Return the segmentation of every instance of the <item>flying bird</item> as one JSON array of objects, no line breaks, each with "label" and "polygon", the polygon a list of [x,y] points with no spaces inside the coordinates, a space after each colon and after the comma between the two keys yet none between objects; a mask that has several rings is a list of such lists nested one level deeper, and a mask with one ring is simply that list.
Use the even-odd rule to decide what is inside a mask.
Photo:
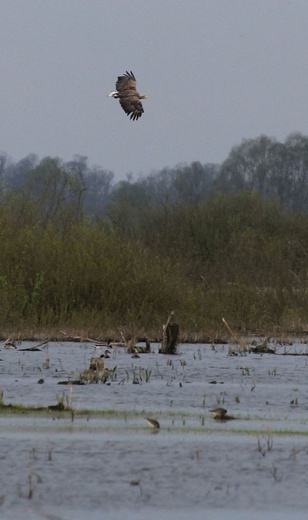
[{"label": "flying bird", "polygon": [[130,119],[137,120],[142,114],[144,112],[142,104],[140,100],[149,98],[145,95],[140,95],[136,89],[136,80],[134,75],[132,71],[126,71],[126,74],[118,77],[116,84],[116,91],[113,91],[108,94],[108,97],[113,97],[119,100],[121,106],[128,116],[130,114]]}]

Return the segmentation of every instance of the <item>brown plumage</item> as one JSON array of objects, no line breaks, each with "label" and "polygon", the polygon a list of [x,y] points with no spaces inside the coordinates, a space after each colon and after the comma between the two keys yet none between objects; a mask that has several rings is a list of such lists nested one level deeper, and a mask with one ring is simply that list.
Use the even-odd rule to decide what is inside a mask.
[{"label": "brown plumage", "polygon": [[225,419],[227,412],[227,410],[223,408],[218,408],[210,410],[212,413],[214,419],[223,420]]},{"label": "brown plumage", "polygon": [[126,74],[118,77],[116,84],[116,92],[112,92],[107,96],[113,97],[119,100],[121,106],[128,116],[130,114],[130,119],[134,120],[138,120],[141,116],[144,111],[142,104],[140,100],[143,99],[147,99],[147,95],[140,95],[136,89],[136,80],[134,75],[131,70],[130,72],[126,71]]},{"label": "brown plumage", "polygon": [[160,425],[158,421],[154,419],[150,418],[146,418],[147,423],[148,421],[149,427],[150,425],[153,429],[157,429],[156,430],[160,428]]}]

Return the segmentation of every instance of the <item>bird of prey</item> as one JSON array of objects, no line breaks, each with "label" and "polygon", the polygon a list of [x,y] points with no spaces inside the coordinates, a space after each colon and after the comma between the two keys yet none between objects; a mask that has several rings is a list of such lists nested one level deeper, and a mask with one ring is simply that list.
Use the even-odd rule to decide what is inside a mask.
[{"label": "bird of prey", "polygon": [[140,100],[149,98],[148,96],[139,94],[136,88],[136,80],[134,75],[132,71],[126,71],[126,74],[118,77],[116,84],[116,91],[113,91],[108,94],[108,97],[119,99],[120,104],[123,109],[127,115],[130,115],[130,119],[134,120],[138,120],[141,116],[144,111],[142,104]]}]

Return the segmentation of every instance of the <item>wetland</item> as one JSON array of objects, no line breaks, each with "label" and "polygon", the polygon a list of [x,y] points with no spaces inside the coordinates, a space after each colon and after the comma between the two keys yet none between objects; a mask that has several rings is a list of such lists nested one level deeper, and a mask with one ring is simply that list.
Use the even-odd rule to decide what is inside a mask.
[{"label": "wetland", "polygon": [[[158,514],[164,519],[209,516],[216,519],[233,518],[262,518],[266,512],[267,518],[303,518],[307,506],[308,464],[308,408],[307,393],[308,349],[304,340],[284,343],[272,341],[269,345],[275,354],[262,354],[244,350],[233,344],[184,344],[179,346],[177,355],[169,356],[158,354],[159,344],[152,344],[150,352],[133,358],[124,347],[108,347],[109,354],[102,358],[106,350],[88,342],[46,342],[37,350],[21,350],[33,347],[34,342],[24,342],[15,349],[0,348],[0,376],[3,403],[0,410],[1,468],[1,519],[30,519],[49,518],[53,520],[111,518],[156,518]],[[78,380],[81,372],[88,369],[93,357],[104,360],[104,365],[112,375],[103,382],[91,384],[58,384]],[[210,409],[224,407],[233,420],[222,421],[214,419]],[[146,421],[147,416],[159,421],[160,429],[152,429]],[[60,402],[65,409],[56,409]]]}]

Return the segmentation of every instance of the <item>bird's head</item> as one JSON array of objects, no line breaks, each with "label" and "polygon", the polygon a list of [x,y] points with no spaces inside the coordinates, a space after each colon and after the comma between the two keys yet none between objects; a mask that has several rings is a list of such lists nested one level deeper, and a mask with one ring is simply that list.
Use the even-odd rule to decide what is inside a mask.
[{"label": "bird's head", "polygon": [[118,92],[114,91],[112,91],[106,96],[111,97],[118,98],[119,96]]}]

